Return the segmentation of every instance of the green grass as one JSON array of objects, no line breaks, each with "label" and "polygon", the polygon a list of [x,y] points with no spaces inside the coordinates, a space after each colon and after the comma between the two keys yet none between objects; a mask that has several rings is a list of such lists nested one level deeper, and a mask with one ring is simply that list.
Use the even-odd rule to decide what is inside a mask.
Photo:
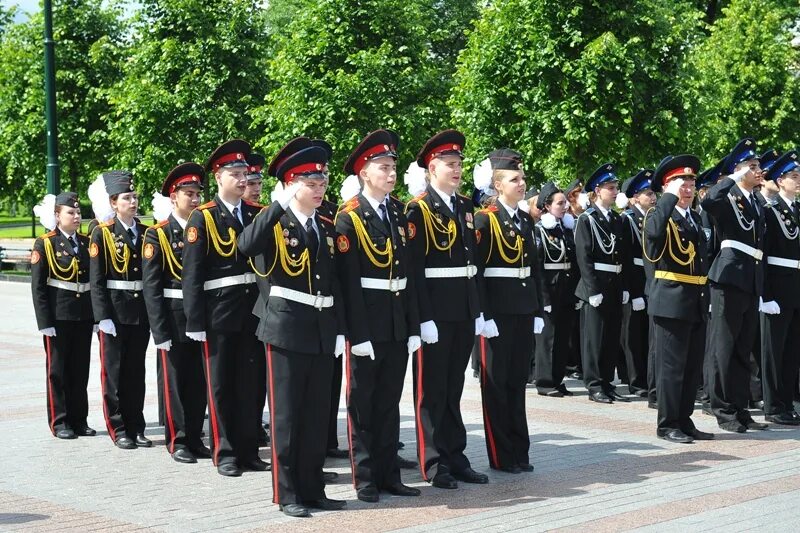
[{"label": "green grass", "polygon": [[14,216],[14,217],[4,214],[0,215],[0,224],[23,223],[30,223],[31,219],[31,215],[23,216]]},{"label": "green grass", "polygon": [[[24,227],[6,228],[0,229],[0,238],[6,239],[19,238],[32,238],[30,225]],[[37,225],[36,236],[41,235],[47,231],[42,227]]]}]

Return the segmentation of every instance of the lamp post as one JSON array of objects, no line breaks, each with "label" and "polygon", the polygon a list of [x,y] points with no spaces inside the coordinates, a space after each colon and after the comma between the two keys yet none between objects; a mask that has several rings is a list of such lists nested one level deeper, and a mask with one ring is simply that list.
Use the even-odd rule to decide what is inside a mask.
[{"label": "lamp post", "polygon": [[46,182],[48,194],[58,194],[60,190],[60,180],[59,175],[60,167],[58,159],[58,137],[56,107],[55,62],[55,43],[53,39],[52,22],[52,0],[44,0],[44,61],[45,107],[47,138],[47,153]]}]

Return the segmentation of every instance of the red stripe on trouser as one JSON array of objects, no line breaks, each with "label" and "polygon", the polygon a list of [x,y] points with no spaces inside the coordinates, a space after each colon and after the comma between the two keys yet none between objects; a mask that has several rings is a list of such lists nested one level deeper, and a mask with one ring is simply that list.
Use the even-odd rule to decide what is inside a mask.
[{"label": "red stripe on trouser", "polygon": [[498,468],[500,467],[496,448],[495,441],[486,400],[487,379],[486,372],[487,365],[486,356],[486,338],[480,335],[481,369],[482,399],[485,430],[487,437],[487,441],[489,445],[491,466]]},{"label": "red stripe on trouser", "polygon": [[206,367],[207,379],[207,389],[209,410],[213,440],[213,462],[215,466],[218,465],[219,441],[218,425],[217,418],[216,407],[212,391],[210,363],[210,357],[208,345],[208,341],[203,341],[204,355]]},{"label": "red stripe on trouser", "polygon": [[103,412],[106,425],[109,435],[113,441],[116,441],[116,433],[110,421],[105,399],[106,391],[106,384],[105,371],[106,367],[105,358],[105,333],[101,331],[99,333],[99,348],[101,364],[101,390],[103,398]]},{"label": "red stripe on trouser", "polygon": [[417,389],[416,387],[417,396],[415,404],[416,410],[416,420],[418,444],[418,451],[421,473],[424,480],[428,481],[425,458],[425,448],[424,429],[422,425],[422,420],[421,413],[423,393],[423,351],[421,347],[416,351],[417,361]]},{"label": "red stripe on trouser", "polygon": [[350,359],[351,354],[350,350],[351,346],[349,341],[347,341],[344,357],[345,359],[346,387],[346,403],[348,438],[348,442],[350,454],[351,474],[353,484],[356,489],[356,471],[354,459],[354,449],[352,435],[353,425],[350,413],[351,376]]},{"label": "red stripe on trouser", "polygon": [[51,367],[52,363],[51,358],[52,358],[51,351],[51,340],[49,336],[44,336],[47,359],[47,382],[49,406],[49,425],[52,433],[55,435],[55,410],[51,378]]},{"label": "red stripe on trouser", "polygon": [[270,421],[272,464],[273,492],[273,503],[279,504],[279,466],[276,445],[276,432],[275,417],[274,394],[274,388],[272,364],[272,359],[271,344],[265,344],[266,352],[268,376],[269,409]]},{"label": "red stripe on trouser", "polygon": [[165,409],[170,433],[169,443],[167,441],[167,448],[170,453],[174,453],[174,442],[176,437],[173,418],[170,398],[169,379],[169,375],[167,365],[167,351],[162,349],[161,351],[164,390]]}]

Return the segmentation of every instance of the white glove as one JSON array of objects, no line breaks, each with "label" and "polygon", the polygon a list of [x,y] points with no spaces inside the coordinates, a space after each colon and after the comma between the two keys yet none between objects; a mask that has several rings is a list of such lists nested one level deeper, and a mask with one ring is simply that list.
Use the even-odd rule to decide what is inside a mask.
[{"label": "white glove", "polygon": [[159,344],[156,344],[156,349],[161,350],[168,351],[170,350],[172,345],[171,340],[168,340],[164,342]]},{"label": "white glove", "polygon": [[409,354],[415,353],[421,346],[422,342],[420,336],[413,335],[408,338],[407,345],[407,350]]},{"label": "white glove", "polygon": [[345,351],[346,343],[344,335],[337,335],[335,343],[334,356],[337,358],[342,355]]},{"label": "white glove", "polygon": [[480,313],[479,317],[475,319],[475,335],[480,335],[484,328],[486,321],[485,321],[483,313]]},{"label": "white glove", "polygon": [[552,311],[552,306],[550,305],[546,305],[548,306],[544,306],[543,310],[547,313],[551,313]]},{"label": "white glove", "polygon": [[50,327],[39,330],[42,335],[49,337],[55,337],[56,335],[56,331],[54,327]]},{"label": "white glove", "polygon": [[491,338],[499,336],[499,332],[496,324],[494,320],[490,319],[491,320],[485,321],[484,326],[479,334],[480,334],[486,338]]},{"label": "white glove", "polygon": [[739,184],[747,173],[750,171],[749,167],[745,167],[732,174],[729,177],[734,180],[735,183]]},{"label": "white glove", "polygon": [[602,294],[598,294],[589,297],[589,303],[592,307],[596,307],[600,306],[603,300],[603,296]]},{"label": "white glove", "polygon": [[680,196],[680,189],[684,183],[684,179],[680,178],[677,178],[670,181],[664,189],[664,192],[672,194],[676,196]]},{"label": "white glove", "polygon": [[99,330],[103,332],[112,336],[116,336],[116,331],[114,323],[111,319],[102,319],[98,324]]},{"label": "white glove", "polygon": [[646,305],[645,300],[641,297],[637,297],[639,298],[634,298],[631,303],[633,312],[634,311],[640,311],[645,309]]},{"label": "white glove", "polygon": [[206,332],[204,331],[194,332],[190,332],[186,331],[186,336],[191,339],[200,342],[205,342],[206,340]]},{"label": "white glove", "polygon": [[534,334],[538,335],[542,333],[545,324],[543,318],[538,317],[534,317]]},{"label": "white glove", "polygon": [[624,305],[628,303],[630,299],[630,295],[628,291],[623,291],[622,294],[622,304]]},{"label": "white glove", "polygon": [[759,311],[768,314],[780,314],[780,308],[776,301],[763,302],[763,299],[760,298]]},{"label": "white glove", "polygon": [[369,356],[371,360],[375,360],[374,348],[370,340],[362,343],[355,345],[351,347],[351,354],[358,356]]},{"label": "white glove", "polygon": [[421,339],[424,343],[431,344],[438,342],[438,329],[434,321],[427,321],[420,324],[421,334]]},{"label": "white glove", "polygon": [[302,185],[299,181],[294,181],[282,190],[276,193],[275,198],[279,203],[284,210],[288,207],[291,201],[295,196],[298,191]]}]

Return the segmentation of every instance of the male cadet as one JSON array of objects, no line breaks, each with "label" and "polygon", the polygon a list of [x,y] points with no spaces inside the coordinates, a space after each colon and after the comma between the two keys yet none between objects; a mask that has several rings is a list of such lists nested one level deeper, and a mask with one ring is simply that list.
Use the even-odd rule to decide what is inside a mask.
[{"label": "male cadet", "polygon": [[625,238],[629,241],[632,259],[632,268],[628,278],[631,297],[629,304],[623,305],[621,343],[625,357],[628,377],[628,387],[630,392],[640,397],[645,397],[648,393],[648,352],[649,342],[648,338],[649,322],[648,315],[644,312],[646,307],[645,290],[646,277],[642,255],[642,241],[641,234],[645,213],[656,204],[656,196],[651,186],[652,169],[643,169],[623,184],[622,193],[629,199],[629,208],[623,212],[622,218],[626,231]]},{"label": "male cadet", "polygon": [[430,182],[426,190],[407,204],[408,236],[412,248],[420,317],[421,338],[426,345],[417,352],[413,365],[418,455],[423,478],[439,488],[456,489],[458,480],[469,483],[488,483],[488,477],[473,470],[464,452],[466,445],[466,432],[460,412],[460,401],[463,390],[465,372],[475,338],[484,328],[475,277],[477,270],[474,257],[476,246],[472,201],[456,192],[461,182],[464,136],[456,130],[445,130],[430,138],[419,152],[416,163],[427,170]]},{"label": "male cadet", "polygon": [[700,217],[692,211],[695,177],[701,163],[694,155],[680,155],[661,162],[653,175],[651,188],[656,192],[664,191],[655,208],[648,211],[642,232],[645,259],[654,266],[653,278],[649,288],[648,310],[653,319],[652,338],[655,353],[658,399],[657,436],[670,442],[683,443],[713,439],[713,434],[698,431],[691,419],[697,389],[700,381],[705,341],[706,314],[708,306],[706,238],[702,229]]},{"label": "male cadet", "polygon": [[219,473],[225,476],[240,476],[243,469],[261,471],[267,470],[270,466],[258,457],[258,427],[260,416],[258,400],[259,359],[265,355],[255,335],[257,323],[251,312],[257,296],[254,273],[245,255],[238,252],[236,238],[252,221],[261,208],[243,200],[248,166],[246,160],[250,152],[249,144],[241,140],[231,140],[218,147],[211,155],[205,166],[207,172],[213,173],[218,189],[215,199],[198,207],[191,213],[186,227],[182,275],[187,338],[201,342],[208,393],[210,440],[214,463]]},{"label": "male cadet", "polygon": [[252,257],[261,256],[256,265],[266,265],[266,269],[258,274],[269,277],[266,313],[259,323],[258,335],[267,345],[268,391],[270,405],[273,471],[273,500],[287,516],[309,517],[309,508],[335,510],[345,507],[345,501],[328,499],[325,495],[323,473],[328,425],[331,379],[334,357],[344,352],[345,318],[335,264],[335,232],[333,221],[316,213],[328,184],[327,174],[323,170],[327,157],[326,150],[312,145],[289,156],[279,164],[276,172],[285,188],[276,192],[275,199],[238,238],[240,252]]},{"label": "male cadet", "polygon": [[160,193],[171,200],[173,208],[168,218],[145,230],[142,267],[143,275],[143,294],[150,322],[150,327],[161,363],[165,404],[165,441],[167,449],[175,461],[182,463],[197,463],[197,457],[211,458],[211,451],[203,445],[201,435],[205,413],[206,397],[201,344],[186,337],[186,317],[183,307],[183,294],[181,286],[184,230],[192,210],[199,205],[205,173],[201,166],[193,162],[187,162],[176,167],[167,175]]},{"label": "male cadet", "polygon": [[749,429],[765,429],[767,424],[755,423],[747,409],[748,403],[750,374],[749,361],[758,323],[759,299],[763,285],[762,244],[766,227],[763,206],[758,205],[753,190],[763,180],[754,139],[747,138],[740,141],[726,158],[721,171],[725,177],[709,190],[701,204],[716,221],[720,243],[720,250],[711,267],[709,274],[711,285],[711,315],[709,329],[713,373],[710,380],[711,407],[721,429],[742,433]]},{"label": "male cadet", "polygon": [[581,304],[582,354],[584,383],[589,392],[589,400],[609,404],[615,401],[627,402],[631,400],[617,393],[612,384],[619,348],[622,308],[629,300],[625,277],[630,269],[630,259],[624,232],[630,232],[624,227],[620,216],[611,209],[617,195],[618,183],[613,164],[607,163],[598,168],[587,181],[584,191],[590,194],[593,205],[583,212],[577,221],[575,233],[576,255],[581,277],[575,292]]},{"label": "male cadet", "polygon": [[[759,189],[759,193],[763,199],[763,204],[768,204],[776,201],[779,193],[779,186],[772,180],[765,179],[762,185]],[[780,155],[775,149],[770,149],[759,156],[760,168],[766,177],[766,174],[778,159]]]},{"label": "male cadet", "polygon": [[265,159],[263,155],[255,153],[251,153],[247,159],[248,166],[246,180],[245,193],[243,199],[252,203],[257,204],[261,203],[262,185],[263,178],[262,173],[262,169],[265,163]]},{"label": "male cadet", "polygon": [[800,214],[796,197],[800,184],[800,166],[797,152],[793,150],[784,154],[771,166],[766,175],[767,181],[777,185],[780,191],[766,210],[767,231],[764,248],[767,270],[765,277],[761,320],[762,336],[761,340],[762,374],[765,420],[786,425],[800,425],[800,417],[793,407],[794,387],[800,365],[800,346],[796,335],[800,327],[800,226]]},{"label": "male cadet", "polygon": [[380,489],[399,496],[419,496],[420,490],[402,484],[397,457],[400,418],[399,406],[409,355],[420,349],[419,319],[407,239],[408,227],[403,203],[391,196],[397,177],[396,164],[399,139],[393,131],[376,130],[365,137],[349,156],[344,167],[345,174],[357,176],[363,187],[361,192],[343,206],[336,219],[338,267],[347,319],[347,336],[351,346],[346,358],[348,415],[353,476],[358,499],[367,502],[378,502]]},{"label": "male cadet", "polygon": [[[569,342],[569,350],[567,358],[567,372],[569,377],[582,381],[583,377],[581,349],[581,329],[580,320],[575,320],[572,333]],[[569,207],[569,213],[576,219],[584,210],[579,201],[579,197],[583,190],[583,182],[579,179],[573,179],[563,191],[567,199]]]}]

